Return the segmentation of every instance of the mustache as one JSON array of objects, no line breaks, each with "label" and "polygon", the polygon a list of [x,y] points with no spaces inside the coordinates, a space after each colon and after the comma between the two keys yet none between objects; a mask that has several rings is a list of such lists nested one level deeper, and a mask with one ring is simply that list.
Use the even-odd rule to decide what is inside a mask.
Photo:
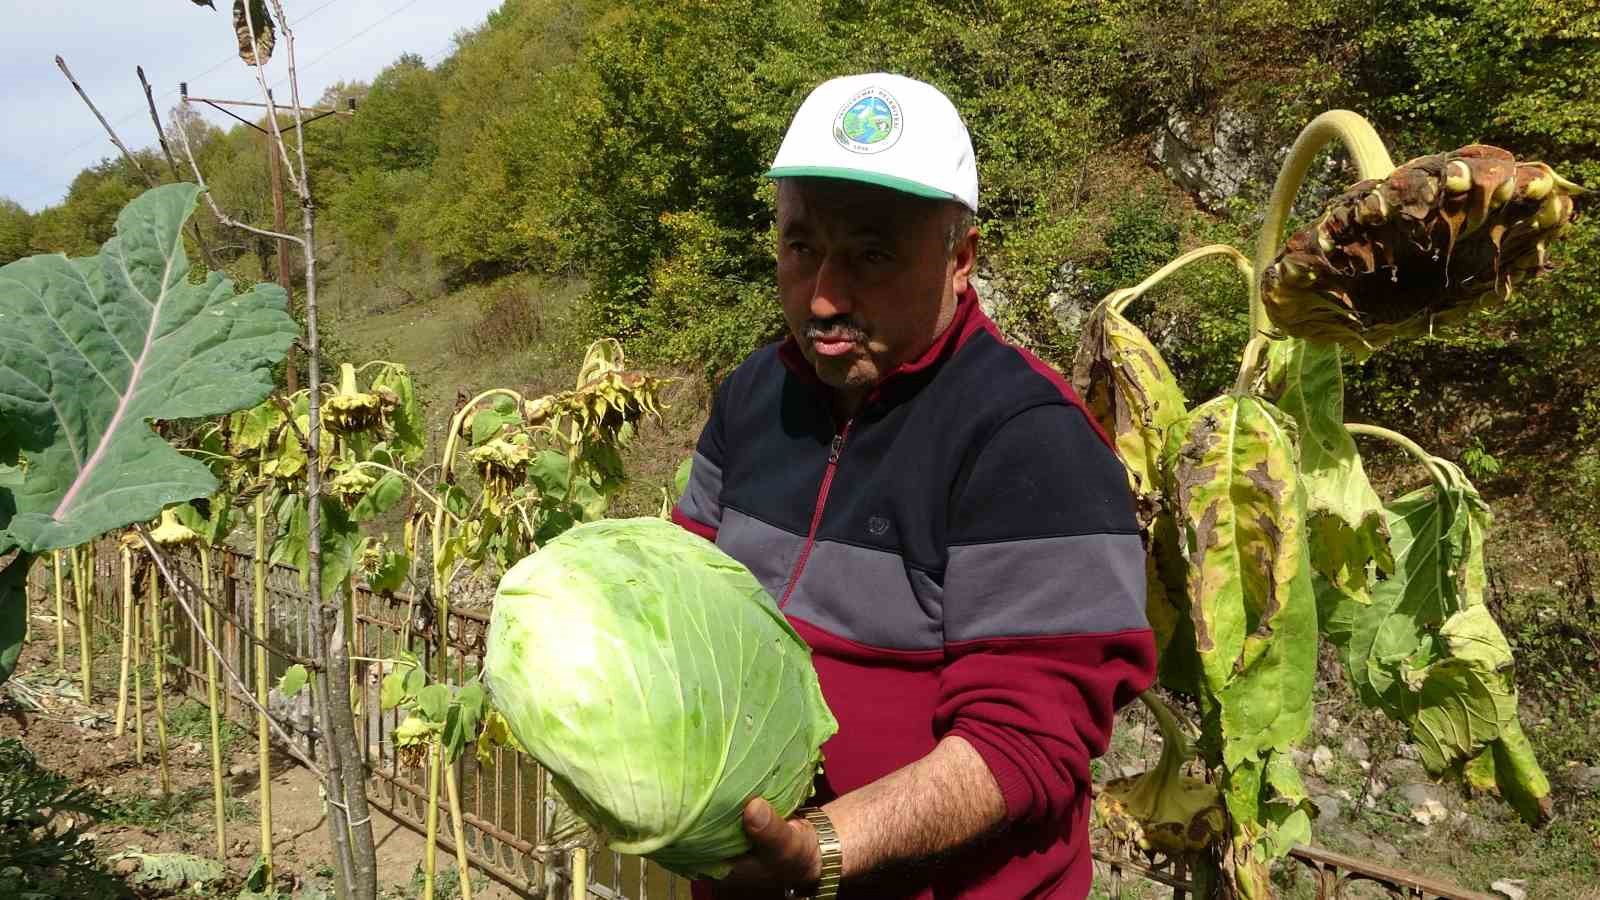
[{"label": "mustache", "polygon": [[845,315],[823,318],[814,317],[808,320],[805,330],[805,337],[810,340],[820,339],[827,340],[851,340],[859,343],[867,341],[866,329]]}]

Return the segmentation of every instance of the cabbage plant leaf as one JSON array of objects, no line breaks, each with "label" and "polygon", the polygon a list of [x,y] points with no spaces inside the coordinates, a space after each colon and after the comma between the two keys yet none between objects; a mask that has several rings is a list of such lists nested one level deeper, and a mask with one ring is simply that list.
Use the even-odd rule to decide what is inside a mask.
[{"label": "cabbage plant leaf", "polygon": [[0,490],[10,494],[16,511],[6,527],[15,543],[32,552],[68,547],[131,522],[153,519],[166,505],[212,494],[218,483],[205,464],[176,452],[152,428],[150,423],[223,414],[258,403],[272,389],[271,366],[282,359],[297,332],[281,288],[265,283],[240,296],[225,277],[213,272],[201,283],[191,283],[181,230],[194,208],[200,189],[187,183],[156,187],[131,202],[117,218],[117,233],[96,256],[74,260],[58,255],[29,257],[0,268],[0,430],[8,433],[0,442],[19,447],[26,473],[21,486]]},{"label": "cabbage plant leaf", "polygon": [[727,860],[747,850],[740,814],[747,799],[762,795],[785,817],[810,796],[823,742],[838,728],[822,697],[808,648],[751,573],[713,544],[655,517],[598,521],[573,528],[509,569],[499,584],[487,641],[485,680],[492,702],[519,743],[548,769],[563,798],[619,852],[647,856],[683,876],[723,875]]}]

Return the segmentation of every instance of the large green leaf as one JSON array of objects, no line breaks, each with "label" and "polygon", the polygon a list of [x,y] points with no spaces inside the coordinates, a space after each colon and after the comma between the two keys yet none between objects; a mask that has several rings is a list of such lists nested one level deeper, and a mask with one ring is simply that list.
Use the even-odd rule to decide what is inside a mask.
[{"label": "large green leaf", "polygon": [[1383,573],[1393,572],[1394,563],[1388,542],[1382,503],[1367,478],[1353,438],[1345,427],[1341,354],[1337,345],[1309,343],[1296,338],[1274,342],[1269,351],[1268,391],[1276,396],[1279,407],[1295,419],[1298,429],[1302,479],[1306,488],[1313,570],[1360,603],[1367,602],[1370,585],[1369,568],[1374,565]]},{"label": "large green leaf", "polygon": [[1189,575],[1185,591],[1199,669],[1197,688],[1204,722],[1199,744],[1211,764],[1222,766],[1223,793],[1233,824],[1233,856],[1243,869],[1286,851],[1292,840],[1279,836],[1279,829],[1306,825],[1304,789],[1284,772],[1288,753],[1309,729],[1316,667],[1317,623],[1305,523],[1305,494],[1298,472],[1293,420],[1258,397],[1228,395],[1201,405],[1171,429],[1163,456],[1164,481],[1171,499]]},{"label": "large green leaf", "polygon": [[27,575],[34,557],[26,553],[18,553],[0,571],[0,684],[4,684],[14,670],[21,651],[26,630],[27,609],[26,585]]},{"label": "large green leaf", "polygon": [[0,268],[0,418],[27,463],[24,485],[4,492],[14,494],[16,512],[8,527],[17,543],[33,552],[71,546],[130,522],[152,519],[168,504],[210,495],[218,485],[205,464],[177,453],[151,429],[150,422],[219,415],[259,403],[271,389],[271,366],[284,356],[297,331],[281,288],[265,283],[240,296],[223,276],[212,272],[202,284],[190,284],[181,230],[195,206],[199,188],[185,183],[155,187],[130,203],[117,218],[117,233],[96,256],[72,261],[61,255],[29,257]]},{"label": "large green leaf", "polygon": [[[320,537],[321,581],[323,600],[331,597],[342,587],[357,565],[362,543],[359,528],[336,500],[325,496],[321,498]],[[289,494],[281,500],[276,512],[278,520],[285,523],[283,532],[277,537],[270,551],[270,561],[276,564],[287,564],[300,572],[302,586],[308,583],[309,551],[309,507],[303,495]]]},{"label": "large green leaf", "polygon": [[1530,821],[1549,813],[1549,785],[1518,723],[1510,646],[1484,602],[1483,546],[1491,520],[1488,508],[1457,466],[1435,458],[1432,462],[1443,482],[1409,493],[1388,505],[1389,526],[1396,554],[1394,575],[1373,588],[1371,605],[1353,609],[1344,656],[1345,665],[1363,700],[1408,726],[1426,769],[1437,775],[1461,767],[1469,780],[1481,785],[1491,780],[1502,796]]}]

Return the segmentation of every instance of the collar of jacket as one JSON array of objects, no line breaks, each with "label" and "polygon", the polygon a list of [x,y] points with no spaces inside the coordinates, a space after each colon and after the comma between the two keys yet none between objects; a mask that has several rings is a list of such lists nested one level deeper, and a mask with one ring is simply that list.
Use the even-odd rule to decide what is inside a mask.
[{"label": "collar of jacket", "polygon": [[[979,303],[975,289],[970,284],[959,297],[952,321],[922,354],[893,368],[881,378],[867,397],[868,403],[899,393],[902,387],[912,389],[922,384],[976,332],[992,329],[992,324]],[[803,382],[827,390],[791,334],[784,339],[777,354],[786,368]]]}]

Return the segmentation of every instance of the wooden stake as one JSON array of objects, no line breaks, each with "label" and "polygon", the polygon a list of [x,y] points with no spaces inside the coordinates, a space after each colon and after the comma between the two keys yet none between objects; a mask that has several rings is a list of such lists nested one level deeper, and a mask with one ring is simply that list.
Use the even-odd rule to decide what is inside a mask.
[{"label": "wooden stake", "polygon": [[120,738],[125,730],[129,691],[129,681],[135,616],[133,598],[131,551],[126,545],[120,549],[122,600],[122,638],[117,709],[113,738]]},{"label": "wooden stake", "polygon": [[88,567],[87,552],[86,547],[80,546],[72,549],[74,580],[74,589],[78,610],[78,625],[80,644],[80,673],[82,698],[85,705],[92,703],[91,668],[92,649],[90,645],[90,621],[89,600],[91,592],[86,571]]},{"label": "wooden stake", "polygon": [[160,783],[163,796],[169,795],[171,789],[167,758],[167,736],[165,723],[164,688],[164,676],[165,656],[159,609],[160,591],[158,574],[152,566],[148,594],[148,618],[151,636],[151,656],[153,667],[153,682],[158,742]]},{"label": "wooden stake", "polygon": [[58,670],[64,673],[66,664],[65,612],[64,595],[63,559],[61,550],[53,550],[52,557],[57,645]]},{"label": "wooden stake", "polygon": [[[254,645],[255,685],[257,701],[265,709],[268,699],[268,662],[264,642],[269,638],[265,602],[266,554],[265,538],[266,500],[264,491],[255,498],[255,542],[252,622],[257,641]],[[260,852],[269,889],[273,882],[271,777],[269,728],[265,713],[257,712],[260,809]]]},{"label": "wooden stake", "polygon": [[[225,834],[225,798],[223,776],[216,656],[213,651],[205,654],[206,661],[207,695],[211,741],[212,778],[217,855],[218,860],[226,859],[227,849]],[[210,551],[202,542],[199,546],[203,597],[210,597]],[[210,603],[204,603],[202,612],[206,636],[212,647],[216,647],[215,614]]]}]

